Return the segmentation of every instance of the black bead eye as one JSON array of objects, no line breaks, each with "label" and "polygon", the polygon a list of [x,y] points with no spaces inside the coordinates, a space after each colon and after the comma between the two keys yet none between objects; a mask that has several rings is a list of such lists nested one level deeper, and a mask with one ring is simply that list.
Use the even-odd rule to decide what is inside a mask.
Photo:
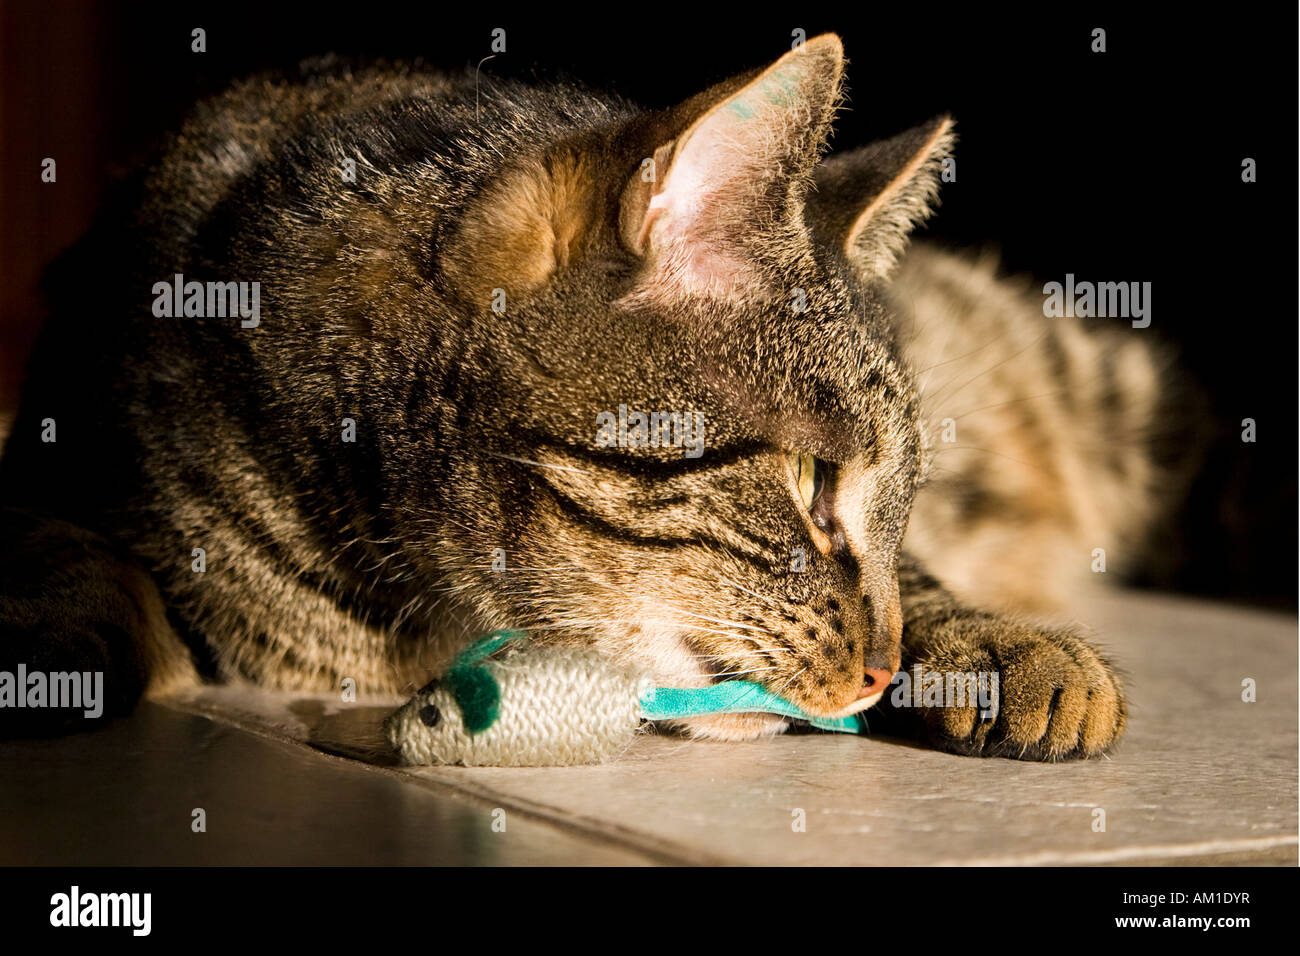
[{"label": "black bead eye", "polygon": [[439,709],[431,703],[421,708],[418,713],[421,720],[426,726],[432,728],[437,726],[441,720],[441,714]]}]

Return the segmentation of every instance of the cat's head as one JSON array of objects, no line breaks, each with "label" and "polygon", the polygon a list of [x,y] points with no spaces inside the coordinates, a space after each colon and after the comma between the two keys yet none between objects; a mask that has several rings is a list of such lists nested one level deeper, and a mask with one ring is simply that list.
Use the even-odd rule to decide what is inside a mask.
[{"label": "cat's head", "polygon": [[591,642],[650,665],[660,684],[694,685],[728,676],[756,680],[818,715],[845,714],[871,706],[899,665],[902,622],[895,568],[923,456],[916,391],[894,347],[884,281],[913,223],[925,215],[952,137],[946,118],[833,161],[821,161],[841,92],[843,57],[839,38],[824,35],[783,56],[769,68],[728,81],[669,111],[619,118],[512,166],[478,196],[442,255],[441,269],[450,289],[494,327],[494,422],[483,440],[474,480],[495,491],[475,545],[497,544],[464,560],[497,568],[480,579],[490,623]]}]

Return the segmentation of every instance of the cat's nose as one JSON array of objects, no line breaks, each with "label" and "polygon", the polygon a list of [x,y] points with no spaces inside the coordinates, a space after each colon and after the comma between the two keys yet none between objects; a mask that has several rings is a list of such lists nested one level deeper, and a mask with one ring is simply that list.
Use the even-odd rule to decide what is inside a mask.
[{"label": "cat's nose", "polygon": [[881,693],[887,689],[893,677],[893,672],[886,669],[879,669],[865,668],[863,683],[857,694],[857,699],[867,698]]}]

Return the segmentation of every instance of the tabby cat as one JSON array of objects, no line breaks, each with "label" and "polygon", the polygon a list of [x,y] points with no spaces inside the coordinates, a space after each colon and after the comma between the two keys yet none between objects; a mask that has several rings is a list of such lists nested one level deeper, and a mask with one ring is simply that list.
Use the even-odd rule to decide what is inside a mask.
[{"label": "tabby cat", "polygon": [[[928,213],[955,136],[947,117],[849,154],[822,159],[842,88],[842,43],[830,34],[662,112],[569,86],[498,83],[477,93],[471,79],[382,64],[357,71],[323,60],[291,78],[255,78],[200,106],[162,154],[51,274],[52,315],[37,348],[1,467],[0,668],[105,670],[114,713],[197,680],[246,678],[265,687],[325,691],[352,677],[361,693],[409,693],[467,639],[504,626],[527,628],[540,640],[590,644],[650,668],[662,684],[693,686],[745,674],[820,715],[847,715],[878,703],[899,668],[1000,674],[996,714],[963,705],[885,713],[885,725],[958,753],[1051,759],[1101,754],[1123,733],[1127,705],[1112,665],[1071,629],[1031,623],[1007,610],[1043,592],[1044,569],[1088,566],[1090,548],[1150,527],[1159,468],[1141,440],[1125,443],[1121,462],[1095,463],[1077,439],[1106,433],[1104,421],[1076,429],[1103,401],[1084,387],[1083,363],[1104,362],[1132,421],[1155,415],[1162,361],[1143,345],[1045,321],[1039,302],[994,277],[992,267],[921,249],[902,257],[908,231]],[[259,315],[166,315],[157,298],[185,283],[258,283]],[[685,733],[731,740],[781,732],[790,722],[772,715],[725,715],[684,721]],[[67,712],[0,711],[11,732],[67,729]],[[667,413],[663,442],[620,424],[612,443],[600,423]],[[687,455],[672,428],[701,422],[701,454]],[[1030,353],[963,392],[961,382],[1028,348]],[[1016,454],[982,458],[963,432]],[[960,441],[947,449],[935,422],[952,418]],[[952,592],[927,573],[920,558],[952,577]],[[966,414],[999,402],[990,426]]]}]

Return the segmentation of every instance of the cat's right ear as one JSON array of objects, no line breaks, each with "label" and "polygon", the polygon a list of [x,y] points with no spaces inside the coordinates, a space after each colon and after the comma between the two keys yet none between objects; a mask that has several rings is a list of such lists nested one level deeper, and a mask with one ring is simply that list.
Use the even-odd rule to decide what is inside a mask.
[{"label": "cat's right ear", "polygon": [[863,275],[878,279],[888,278],[914,226],[929,216],[936,202],[944,164],[949,159],[955,140],[952,118],[942,116],[890,138],[826,159],[816,171],[816,188],[807,201],[807,217],[815,233],[834,242]]},{"label": "cat's right ear", "polygon": [[734,79],[692,99],[668,115],[683,123],[656,146],[626,187],[620,200],[619,231],[624,246],[647,262],[643,286],[658,295],[666,292],[727,295],[751,284],[748,248],[753,241],[774,244],[785,254],[798,255],[807,239],[802,217],[803,200],[825,141],[840,92],[844,53],[838,37],[828,34],[809,41],[760,72]]}]

